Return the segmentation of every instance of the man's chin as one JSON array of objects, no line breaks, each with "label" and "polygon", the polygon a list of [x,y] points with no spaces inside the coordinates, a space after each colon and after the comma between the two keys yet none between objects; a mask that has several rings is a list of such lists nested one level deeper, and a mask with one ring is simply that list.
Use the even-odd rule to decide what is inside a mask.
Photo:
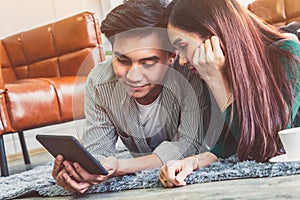
[{"label": "man's chin", "polygon": [[141,92],[137,92],[135,91],[131,93],[131,96],[136,99],[140,99],[145,98],[146,94],[145,94]]}]

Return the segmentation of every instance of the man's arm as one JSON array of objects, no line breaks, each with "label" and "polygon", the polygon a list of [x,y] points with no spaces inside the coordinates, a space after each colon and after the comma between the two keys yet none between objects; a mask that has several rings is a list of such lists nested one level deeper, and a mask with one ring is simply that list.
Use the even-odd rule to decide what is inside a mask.
[{"label": "man's arm", "polygon": [[99,160],[106,158],[104,157],[114,156],[116,152],[116,148],[117,136],[115,127],[108,115],[107,105],[105,105],[106,99],[110,99],[109,94],[101,91],[102,84],[105,80],[110,78],[102,78],[104,72],[108,74],[111,66],[107,64],[103,64],[94,68],[92,72],[90,73],[86,84],[85,93],[85,103],[84,107],[85,111],[85,119],[84,132],[81,139],[84,146]]},{"label": "man's arm", "polygon": [[[173,160],[182,159],[190,155],[199,153],[205,134],[205,130],[204,126],[209,126],[205,125],[210,119],[210,100],[209,93],[208,89],[205,84],[197,75],[192,73],[187,68],[179,67],[178,71],[173,69],[170,74],[167,75],[170,79],[169,85],[172,85],[169,88],[175,95],[179,103],[181,112],[179,120],[179,125],[176,133],[171,133],[174,135],[172,141],[164,141],[154,150],[154,154],[156,154],[161,160],[164,165],[168,160]],[[174,79],[176,79],[176,84],[174,84]],[[166,86],[168,87],[168,82],[166,82]]]},{"label": "man's arm", "polygon": [[58,185],[69,191],[73,191],[84,192],[91,185],[102,181],[112,176],[116,172],[117,164],[117,158],[108,156],[114,156],[116,152],[115,147],[117,139],[117,136],[115,132],[115,128],[106,113],[105,108],[101,103],[100,98],[104,96],[99,94],[99,92],[95,86],[95,81],[101,77],[97,75],[97,71],[93,70],[88,79],[86,84],[85,103],[86,127],[82,139],[83,144],[98,160],[102,162],[103,166],[108,170],[109,174],[106,176],[96,175],[90,174],[77,163],[71,163],[66,160],[64,160],[62,156],[57,156],[53,167],[52,174]]},{"label": "man's arm", "polygon": [[118,165],[116,175],[122,175],[129,174],[141,171],[146,169],[157,168],[161,167],[162,165],[162,163],[159,157],[155,154],[152,154],[148,155],[134,158],[124,159],[119,159],[118,161]]}]

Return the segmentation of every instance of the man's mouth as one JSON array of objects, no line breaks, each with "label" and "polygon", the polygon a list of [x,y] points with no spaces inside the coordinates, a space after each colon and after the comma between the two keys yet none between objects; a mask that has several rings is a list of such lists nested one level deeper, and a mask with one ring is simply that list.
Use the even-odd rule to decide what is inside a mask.
[{"label": "man's mouth", "polygon": [[132,90],[137,91],[141,90],[145,87],[151,84],[138,85],[134,85],[126,84],[127,86],[128,87]]}]

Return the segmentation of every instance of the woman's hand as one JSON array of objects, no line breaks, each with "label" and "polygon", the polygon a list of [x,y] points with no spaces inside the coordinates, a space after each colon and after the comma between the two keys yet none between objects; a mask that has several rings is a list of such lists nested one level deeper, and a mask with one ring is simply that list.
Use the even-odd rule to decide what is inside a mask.
[{"label": "woman's hand", "polygon": [[198,72],[200,77],[204,80],[212,92],[221,111],[222,112],[231,104],[233,100],[232,91],[228,78],[224,73],[225,57],[221,48],[219,38],[216,36],[212,36],[211,39],[206,40],[195,50],[193,58],[193,64]]},{"label": "woman's hand", "polygon": [[192,63],[198,72],[200,76],[203,80],[208,81],[217,77],[220,75],[220,71],[222,70],[225,63],[225,57],[221,48],[219,38],[216,36],[212,36],[211,39],[206,40],[195,50]]},{"label": "woman's hand", "polygon": [[52,172],[53,177],[56,181],[58,185],[71,192],[77,192],[84,193],[89,187],[89,186],[97,184],[111,177],[116,176],[117,169],[118,165],[118,161],[116,157],[111,157],[105,158],[102,162],[102,164],[107,171],[108,171],[108,175],[101,175],[91,174],[88,172],[77,163],[72,163],[65,160],[65,162],[61,155],[58,155],[55,160],[54,166]]},{"label": "woman's hand", "polygon": [[209,152],[204,153],[193,156],[188,157],[183,159],[184,160],[171,161],[167,162],[166,165],[162,166],[160,172],[159,179],[164,187],[167,187],[182,186],[186,185],[185,178],[189,175],[195,170],[200,168],[209,166],[211,163],[217,161],[217,157],[213,154]]},{"label": "woman's hand", "polygon": [[172,161],[168,161],[165,165],[161,167],[159,178],[164,187],[168,187],[181,186],[186,185],[186,183],[184,179],[195,170],[198,169],[197,160],[198,159],[194,156],[190,157],[188,157],[182,160]]}]

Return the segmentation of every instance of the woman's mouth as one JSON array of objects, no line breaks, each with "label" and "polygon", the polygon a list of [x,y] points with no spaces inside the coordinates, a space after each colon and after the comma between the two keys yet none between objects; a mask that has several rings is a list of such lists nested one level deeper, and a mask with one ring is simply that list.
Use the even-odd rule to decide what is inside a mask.
[{"label": "woman's mouth", "polygon": [[191,67],[188,68],[194,73],[198,73],[196,69],[197,68]]}]

